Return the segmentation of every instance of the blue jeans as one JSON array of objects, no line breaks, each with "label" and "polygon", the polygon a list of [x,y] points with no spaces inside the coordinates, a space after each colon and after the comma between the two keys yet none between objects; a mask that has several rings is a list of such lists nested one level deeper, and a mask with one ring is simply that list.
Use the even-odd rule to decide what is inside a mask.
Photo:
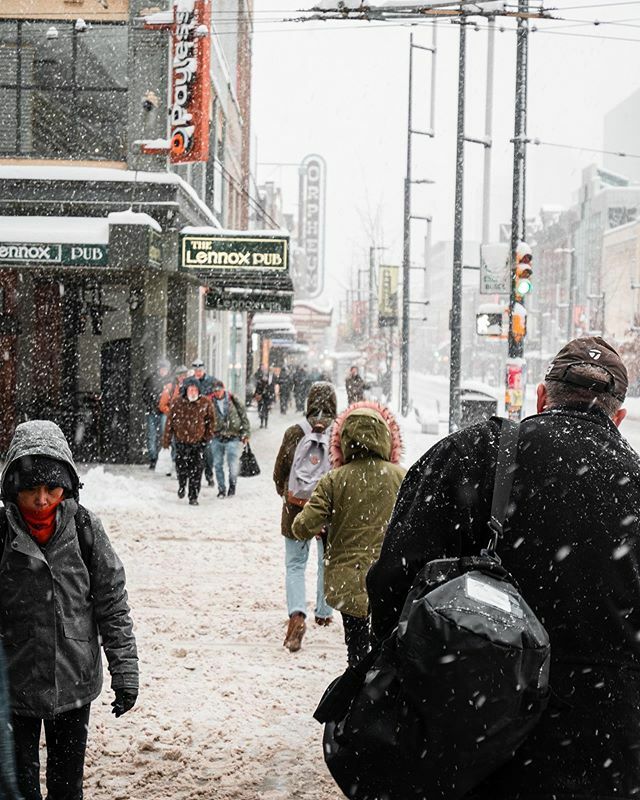
[{"label": "blue jeans", "polygon": [[213,458],[213,462],[219,491],[226,491],[226,484],[224,468],[225,455],[228,464],[229,480],[229,485],[235,487],[239,471],[239,460],[242,444],[239,438],[224,440],[214,437],[211,443]]},{"label": "blue jeans", "polygon": [[[305,571],[311,544],[311,540],[299,541],[285,537],[286,592],[288,612],[289,616],[299,612],[307,616],[305,582]],[[321,540],[316,540],[318,561],[315,616],[324,618],[332,616],[333,610],[326,602],[324,590],[324,548]]]},{"label": "blue jeans", "polygon": [[147,428],[147,443],[149,462],[154,465],[157,460],[158,454],[164,432],[166,421],[166,417],[163,413],[159,412],[147,412],[146,418]]}]

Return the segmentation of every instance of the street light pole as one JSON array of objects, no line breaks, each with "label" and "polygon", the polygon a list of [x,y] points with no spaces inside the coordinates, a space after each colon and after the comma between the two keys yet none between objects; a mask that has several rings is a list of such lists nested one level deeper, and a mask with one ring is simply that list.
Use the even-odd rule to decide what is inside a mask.
[{"label": "street light pole", "polygon": [[403,416],[407,416],[409,408],[408,385],[409,363],[409,312],[411,234],[411,194],[412,172],[412,94],[413,72],[413,34],[411,34],[409,52],[408,111],[407,144],[406,159],[406,174],[404,184],[403,255],[402,278],[403,282],[402,297],[401,359],[401,412]]},{"label": "street light pole", "polygon": [[453,269],[452,286],[451,321],[449,411],[449,432],[456,432],[461,427],[461,402],[460,398],[461,356],[462,279],[463,271],[463,215],[465,120],[466,39],[466,21],[463,15],[460,20],[458,92],[457,140],[454,223]]}]

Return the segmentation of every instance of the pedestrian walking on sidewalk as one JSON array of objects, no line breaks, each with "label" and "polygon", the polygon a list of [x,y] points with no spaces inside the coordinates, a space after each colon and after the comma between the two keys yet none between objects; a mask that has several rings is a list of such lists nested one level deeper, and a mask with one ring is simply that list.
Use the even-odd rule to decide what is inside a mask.
[{"label": "pedestrian walking on sidewalk", "polygon": [[183,499],[188,488],[189,505],[198,505],[204,461],[204,451],[213,434],[213,409],[210,400],[202,396],[199,381],[194,377],[189,377],[183,381],[180,394],[171,404],[163,441],[164,447],[169,447],[172,437],[175,436],[176,459],[175,459],[178,482],[178,497]]},{"label": "pedestrian walking on sidewalk", "polygon": [[359,373],[358,367],[354,365],[350,368],[350,372],[346,380],[345,385],[349,405],[364,400],[364,394],[365,390],[370,388]]},{"label": "pedestrian walking on sidewalk", "polygon": [[325,592],[328,602],[342,614],[349,666],[353,666],[369,651],[369,605],[365,583],[366,572],[378,557],[384,536],[405,471],[399,464],[402,446],[398,424],[388,408],[366,401],[351,406],[337,418],[331,437],[331,455],[334,468],[320,480],[307,504],[292,523],[292,534],[296,539],[307,540],[328,529],[325,563]]},{"label": "pedestrian walking on sidewalk", "polygon": [[46,782],[48,800],[83,800],[83,772],[91,702],[101,693],[103,681],[100,645],[106,654],[115,698],[111,705],[117,718],[133,707],[138,695],[138,659],[129,610],[124,569],[98,517],[79,505],[80,482],[65,435],[52,421],[34,420],[18,425],[10,445],[0,480],[0,496],[5,507],[0,512],[0,631],[7,655],[19,790],[26,800],[41,800],[39,747],[41,728],[44,723],[47,754]]},{"label": "pedestrian walking on sidewalk", "polygon": [[[200,383],[202,395],[213,402],[213,386],[217,379],[206,372],[204,361],[198,358],[192,362],[193,375]],[[205,446],[204,459],[204,473],[207,483],[210,487],[214,487],[213,466],[213,457],[212,440]]]},{"label": "pedestrian walking on sidewalk", "polygon": [[[237,397],[225,389],[224,383],[220,380],[216,380],[213,387],[213,412],[214,416],[212,445],[214,466],[218,488],[218,497],[234,496],[236,492],[241,446],[249,441],[250,433],[250,426],[245,407]],[[229,484],[227,492],[224,464],[227,460]]]},{"label": "pedestrian walking on sidewalk", "polygon": [[[640,458],[618,430],[625,417],[624,401],[628,385],[627,369],[616,350],[600,337],[583,337],[568,342],[554,358],[537,390],[537,413],[520,422],[508,511],[498,547],[503,568],[518,578],[519,590],[546,628],[551,642],[551,699],[540,720],[513,757],[465,796],[472,800],[576,800],[631,799],[637,797],[640,784],[640,654],[638,638],[640,622]],[[453,433],[437,443],[413,465],[403,483],[379,558],[366,577],[372,613],[372,633],[378,641],[386,638],[397,625],[410,587],[423,566],[434,559],[475,556],[488,544],[493,489],[503,420],[495,417]],[[415,789],[428,797],[432,788],[427,785]],[[409,733],[399,728],[399,740]]]},{"label": "pedestrian walking on sidewalk", "polygon": [[171,384],[170,375],[170,363],[165,359],[159,359],[155,373],[148,375],[143,384],[143,395],[146,411],[147,439],[147,445],[149,464],[150,469],[154,470],[159,450],[162,445],[162,439],[166,422],[166,415],[159,406],[164,392],[169,390]]},{"label": "pedestrian walking on sidewalk", "polygon": [[256,374],[256,380],[255,395],[260,423],[260,427],[264,428],[268,427],[269,412],[275,400],[275,388],[276,384],[273,372],[269,370],[265,367],[261,367]]},{"label": "pedestrian walking on sidewalk", "polygon": [[[324,439],[324,459],[321,448],[322,441],[316,450],[309,448],[308,453],[309,467],[306,472],[314,482],[309,488],[309,496],[316,483],[329,468],[330,428],[336,416],[337,404],[335,389],[329,382],[312,384],[307,400],[306,416],[302,422],[289,427],[285,432],[274,466],[273,478],[277,493],[282,497],[281,532],[285,539],[286,595],[289,621],[284,644],[291,652],[299,651],[306,628],[307,607],[306,603],[305,572],[310,550],[310,541],[299,541],[292,535],[292,523],[304,506],[304,501],[297,500],[289,491],[292,471],[297,453],[299,460],[303,455],[297,451],[307,436],[312,444],[312,437],[308,434],[321,434]],[[324,583],[324,546],[322,538],[317,536],[317,580],[315,610],[315,622],[320,625],[331,624],[333,611],[326,601]]]},{"label": "pedestrian walking on sidewalk", "polygon": [[305,407],[305,402],[309,388],[308,377],[306,369],[306,365],[298,365],[295,370],[292,377],[292,387],[294,396],[296,411],[302,413]]}]

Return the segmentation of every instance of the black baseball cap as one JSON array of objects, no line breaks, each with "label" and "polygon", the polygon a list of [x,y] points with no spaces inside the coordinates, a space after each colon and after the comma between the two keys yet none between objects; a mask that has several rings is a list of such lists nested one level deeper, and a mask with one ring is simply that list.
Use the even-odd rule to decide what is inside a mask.
[{"label": "black baseball cap", "polygon": [[[561,349],[550,364],[545,375],[545,379],[562,382],[588,389],[598,394],[607,393],[624,402],[628,385],[628,377],[627,370],[618,352],[601,337],[581,337],[570,341]],[[591,365],[599,367],[608,373],[608,379],[596,379],[576,373],[575,366]]]}]

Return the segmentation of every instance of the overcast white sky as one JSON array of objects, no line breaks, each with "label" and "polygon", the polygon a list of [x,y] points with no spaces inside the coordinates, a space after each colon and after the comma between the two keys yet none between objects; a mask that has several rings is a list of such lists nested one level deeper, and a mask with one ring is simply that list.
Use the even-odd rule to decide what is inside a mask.
[{"label": "overcast white sky", "polygon": [[[297,173],[290,167],[262,166],[264,162],[298,163],[307,153],[320,153],[327,160],[327,299],[343,297],[335,282],[347,280],[351,267],[367,265],[369,244],[386,245],[385,262],[400,263],[402,247],[403,184],[406,159],[408,45],[411,29],[417,42],[430,44],[431,26],[356,22],[287,24],[278,21],[299,7],[295,0],[257,0],[254,42],[252,124],[261,181],[271,179],[283,185],[286,208],[293,210],[297,201]],[[604,114],[640,86],[637,67],[640,54],[640,3],[613,4],[560,0],[556,14],[572,22],[540,22],[530,44],[529,135],[547,141],[601,149]],[[435,140],[414,138],[414,177],[436,179],[436,185],[414,187],[412,212],[434,216],[434,239],[452,239],[458,43],[458,25],[439,23]],[[511,29],[497,34],[494,127],[492,237],[497,237],[497,223],[510,220],[514,90],[515,35]],[[527,206],[530,215],[546,204],[569,205],[580,183],[582,168],[602,157],[586,151],[529,147]],[[483,136],[487,32],[468,30],[467,136]],[[468,143],[465,178],[465,238],[476,241],[480,237],[482,188],[482,147]],[[426,127],[430,81],[428,55],[417,54],[414,65],[416,127]],[[414,222],[414,261],[420,260],[425,223]],[[581,21],[625,20],[625,26],[577,25]],[[637,41],[612,41],[605,37],[620,37]]]}]

